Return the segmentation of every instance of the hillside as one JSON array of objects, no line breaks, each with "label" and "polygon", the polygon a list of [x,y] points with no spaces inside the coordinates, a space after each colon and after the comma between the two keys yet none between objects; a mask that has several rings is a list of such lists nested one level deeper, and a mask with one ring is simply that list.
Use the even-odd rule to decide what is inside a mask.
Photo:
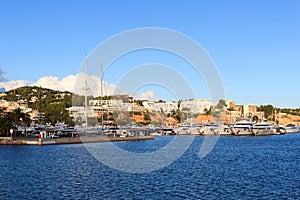
[{"label": "hillside", "polygon": [[37,110],[44,114],[43,121],[54,124],[58,121],[62,122],[71,123],[71,120],[68,113],[66,109],[72,106],[72,93],[66,91],[64,92],[43,88],[31,86],[24,87],[8,91],[2,94],[2,100],[21,102],[27,103],[29,108],[32,108],[32,110]]},{"label": "hillside", "polygon": [[292,124],[300,125],[300,116],[296,115],[288,114],[282,114],[280,118],[276,119],[280,122],[279,123],[283,125]]},{"label": "hillside", "polygon": [[5,92],[6,95],[5,95],[1,98],[8,101],[18,101],[22,100],[26,102],[28,102],[28,106],[33,109],[39,109],[43,110],[48,105],[54,103],[61,103],[61,102],[65,103],[69,108],[72,104],[72,93],[65,91],[64,92],[52,90],[50,89],[37,87],[35,86],[27,86]]}]

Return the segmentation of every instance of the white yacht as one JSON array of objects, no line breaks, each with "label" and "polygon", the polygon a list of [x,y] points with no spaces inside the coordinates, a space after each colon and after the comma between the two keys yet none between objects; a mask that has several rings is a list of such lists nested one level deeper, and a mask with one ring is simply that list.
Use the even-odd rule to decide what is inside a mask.
[{"label": "white yacht", "polygon": [[161,131],[161,135],[169,136],[170,135],[176,135],[176,132],[172,129],[174,128],[163,128]]},{"label": "white yacht", "polygon": [[267,122],[258,122],[260,123],[256,123],[254,124],[252,129],[253,135],[259,136],[270,135],[272,132],[273,127]]},{"label": "white yacht", "polygon": [[110,127],[106,129],[103,130],[103,134],[107,136],[120,137],[126,137],[127,135],[127,131],[116,126],[117,127]]},{"label": "white yacht", "polygon": [[238,121],[230,128],[232,135],[243,136],[252,135],[253,133],[252,131],[253,125],[254,124],[250,121],[245,119],[241,119],[243,120]]},{"label": "white yacht", "polygon": [[285,126],[286,133],[298,133],[299,131],[299,126],[298,126],[294,124],[287,124],[289,125]]},{"label": "white yacht", "polygon": [[199,131],[198,130],[202,127],[198,125],[186,124],[182,124],[184,125],[181,125],[174,129],[174,132],[175,130],[176,134],[181,135],[199,135]]},{"label": "white yacht", "polygon": [[222,129],[219,123],[211,123],[209,124],[203,125],[199,130],[200,135],[219,135]]},{"label": "white yacht", "polygon": [[225,125],[221,125],[221,132],[218,134],[223,135],[231,135],[231,130],[230,130],[232,125],[230,124],[223,124]]},{"label": "white yacht", "polygon": [[272,134],[278,135],[281,134],[285,134],[286,132],[286,130],[284,126],[282,125],[276,125],[278,124],[274,125],[272,130]]},{"label": "white yacht", "polygon": [[162,136],[162,132],[154,132],[150,135],[155,136]]}]

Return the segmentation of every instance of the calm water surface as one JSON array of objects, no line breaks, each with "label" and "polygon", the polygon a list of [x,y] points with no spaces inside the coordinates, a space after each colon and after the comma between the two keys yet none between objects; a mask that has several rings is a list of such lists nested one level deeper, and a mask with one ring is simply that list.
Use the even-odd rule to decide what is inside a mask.
[{"label": "calm water surface", "polygon": [[[144,174],[131,174],[118,171],[105,166],[91,156],[82,144],[74,145],[39,146],[0,146],[0,199],[7,199],[296,199],[300,198],[300,134],[286,135],[263,137],[220,137],[213,151],[203,159],[199,159],[197,154],[204,137],[197,137],[186,153],[171,165],[160,170]],[[127,150],[137,152],[152,151],[167,144],[174,137],[158,137],[155,141],[121,142],[116,145]]]}]

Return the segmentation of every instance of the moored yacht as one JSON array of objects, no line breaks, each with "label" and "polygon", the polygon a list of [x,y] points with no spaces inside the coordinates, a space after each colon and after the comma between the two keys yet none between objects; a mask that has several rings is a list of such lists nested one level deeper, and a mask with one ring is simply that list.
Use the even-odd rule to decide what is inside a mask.
[{"label": "moored yacht", "polygon": [[243,136],[252,135],[253,133],[252,131],[253,125],[254,124],[250,121],[245,119],[241,119],[243,120],[238,121],[230,128],[232,135]]},{"label": "moored yacht", "polygon": [[174,129],[174,132],[175,130],[176,134],[181,135],[199,135],[199,129],[202,127],[198,125],[186,124],[182,124],[184,125],[181,125]]},{"label": "moored yacht", "polygon": [[170,135],[176,135],[176,132],[172,129],[174,128],[166,128],[168,127],[164,128],[161,130],[161,135],[169,136]]},{"label": "moored yacht", "polygon": [[221,125],[221,132],[218,134],[223,135],[231,135],[231,129],[230,131],[232,124],[223,124],[225,125]]},{"label": "moored yacht", "polygon": [[276,125],[278,124],[274,125],[272,130],[272,134],[278,135],[281,134],[285,134],[286,132],[286,128],[285,130],[284,126],[280,125]]},{"label": "moored yacht", "polygon": [[285,126],[286,133],[298,133],[299,131],[299,126],[298,126],[294,124],[287,124],[289,125]]},{"label": "moored yacht", "polygon": [[203,127],[199,129],[199,133],[202,135],[219,135],[221,131],[221,127],[219,123],[212,123],[204,125],[203,126]]},{"label": "moored yacht", "polygon": [[117,126],[113,127],[110,127],[106,129],[103,130],[104,135],[108,136],[119,137],[123,137],[127,136],[127,131]]},{"label": "moored yacht", "polygon": [[268,122],[261,122],[254,124],[252,128],[253,135],[259,136],[270,135],[271,133],[273,128],[272,127]]}]

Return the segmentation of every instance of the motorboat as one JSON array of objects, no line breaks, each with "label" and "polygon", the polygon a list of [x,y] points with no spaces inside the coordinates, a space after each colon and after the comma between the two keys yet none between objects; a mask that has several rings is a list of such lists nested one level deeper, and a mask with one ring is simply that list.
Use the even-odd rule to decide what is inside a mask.
[{"label": "motorboat", "polygon": [[286,130],[284,126],[280,125],[274,125],[272,130],[272,134],[277,134],[277,135],[281,134],[285,134],[286,132]]},{"label": "motorboat", "polygon": [[202,127],[198,125],[186,124],[182,124],[184,125],[181,125],[174,129],[174,131],[175,131],[177,135],[199,135],[199,129]]},{"label": "motorboat", "polygon": [[175,131],[171,128],[163,128],[161,131],[161,135],[166,135],[164,136],[172,135],[176,135]]},{"label": "motorboat", "polygon": [[225,125],[221,125],[221,132],[218,134],[223,135],[231,135],[231,130],[232,124],[223,124]]},{"label": "motorboat", "polygon": [[232,135],[241,136],[248,136],[253,134],[252,130],[253,126],[253,125],[252,121],[246,120],[247,119],[243,119],[238,121],[230,128]]},{"label": "motorboat", "polygon": [[116,126],[117,127],[110,127],[106,129],[103,130],[104,135],[108,136],[119,137],[126,137],[127,135],[127,131]]},{"label": "motorboat", "polygon": [[299,126],[298,126],[294,124],[289,124],[285,126],[286,133],[298,133],[299,131]]},{"label": "motorboat", "polygon": [[254,135],[259,136],[270,135],[272,133],[272,129],[273,129],[269,122],[261,122],[253,124],[252,130],[253,134]]},{"label": "motorboat", "polygon": [[219,135],[222,129],[219,123],[208,123],[210,124],[206,124],[202,126],[199,130],[200,135]]},{"label": "motorboat", "polygon": [[153,136],[161,136],[162,134],[162,132],[154,132],[150,134]]}]

